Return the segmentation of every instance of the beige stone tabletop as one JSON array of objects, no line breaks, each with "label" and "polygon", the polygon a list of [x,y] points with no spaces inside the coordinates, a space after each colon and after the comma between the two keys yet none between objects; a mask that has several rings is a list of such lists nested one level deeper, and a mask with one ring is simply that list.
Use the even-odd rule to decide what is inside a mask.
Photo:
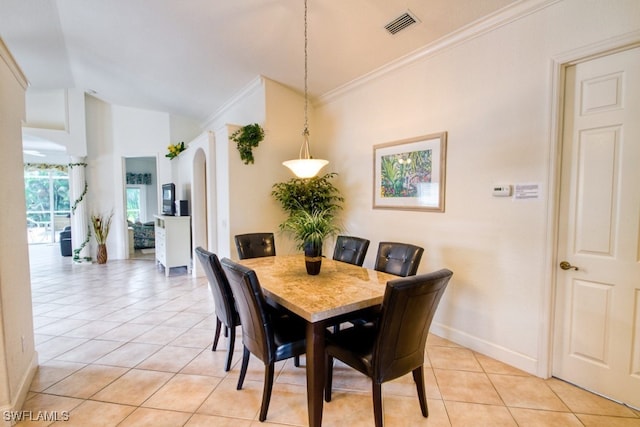
[{"label": "beige stone tabletop", "polygon": [[307,320],[313,322],[324,320],[343,314],[380,304],[383,298],[386,282],[399,278],[393,275],[326,258],[323,258],[320,274],[313,276],[307,274],[303,255],[284,255],[240,260],[239,263],[254,270],[267,297]]}]

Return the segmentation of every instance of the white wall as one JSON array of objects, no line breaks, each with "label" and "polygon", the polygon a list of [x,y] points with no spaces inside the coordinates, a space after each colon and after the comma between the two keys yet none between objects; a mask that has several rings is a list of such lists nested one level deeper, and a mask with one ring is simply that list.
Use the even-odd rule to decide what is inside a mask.
[{"label": "white wall", "polygon": [[[635,0],[603,1],[566,0],[548,4],[544,8],[451,45],[429,46],[412,61],[353,83],[347,88],[326,96],[317,108],[320,139],[331,144],[328,156],[333,170],[340,172],[338,183],[346,199],[345,224],[349,233],[369,238],[372,243],[364,265],[372,267],[378,243],[384,240],[404,241],[424,246],[425,253],[419,273],[446,267],[454,271],[454,277],[441,304],[432,331],[530,372],[544,375],[546,345],[541,338],[548,332],[549,322],[544,316],[548,274],[546,267],[554,245],[546,239],[554,218],[548,218],[548,208],[555,194],[549,194],[550,161],[552,134],[552,58],[568,51],[640,28],[640,3]],[[446,213],[372,210],[373,145],[442,131],[448,131],[446,194]],[[537,200],[520,201],[491,197],[491,186],[496,183],[532,183],[540,183],[541,195]]]},{"label": "white wall", "polygon": [[[24,191],[15,191],[24,187],[24,173],[22,161],[22,143],[21,124],[25,117],[25,92],[27,81],[0,38],[0,144],[2,151],[0,158],[0,198],[3,202],[0,206],[0,234],[3,244],[0,245],[0,413],[9,410],[19,410],[26,397],[32,379],[37,367],[37,355],[35,351],[32,312],[28,246],[26,232],[26,218],[25,211],[16,207],[25,206]],[[1,425],[10,425],[5,421],[0,421]]]},{"label": "white wall", "polygon": [[[125,157],[146,157],[153,156],[157,158],[157,183],[172,182],[172,171],[169,159],[164,157],[169,140],[169,114],[107,104],[95,98],[87,97],[87,130],[88,152],[87,161],[88,203],[90,214],[114,212],[112,227],[106,244],[110,259],[125,259],[128,245],[124,196],[125,174]],[[92,254],[95,258],[95,247]]]},{"label": "white wall", "polygon": [[[78,89],[63,89],[54,91],[29,91],[27,95],[27,120],[23,126],[23,134],[53,142],[62,146],[66,149],[67,156],[83,157],[87,156],[85,109],[85,95],[83,91]],[[47,160],[39,159],[43,162],[50,162]]]}]

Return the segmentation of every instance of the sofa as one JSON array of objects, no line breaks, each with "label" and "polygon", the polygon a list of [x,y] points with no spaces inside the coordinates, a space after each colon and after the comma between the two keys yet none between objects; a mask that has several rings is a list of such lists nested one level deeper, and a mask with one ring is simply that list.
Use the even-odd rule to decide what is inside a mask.
[{"label": "sofa", "polygon": [[72,251],[71,230],[71,226],[66,226],[60,233],[60,247],[62,257],[72,256]]},{"label": "sofa", "polygon": [[133,222],[129,221],[128,226],[133,229],[134,249],[142,249],[155,248],[155,227],[154,220],[146,223],[137,222]]}]

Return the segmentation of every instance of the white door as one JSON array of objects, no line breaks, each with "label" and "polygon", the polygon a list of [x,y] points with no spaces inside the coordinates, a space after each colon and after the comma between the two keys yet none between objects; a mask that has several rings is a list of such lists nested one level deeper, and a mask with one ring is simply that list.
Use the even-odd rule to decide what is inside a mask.
[{"label": "white door", "polygon": [[566,74],[558,251],[558,261],[553,371],[554,376],[635,407],[640,407],[640,61],[640,47],[570,66]]}]

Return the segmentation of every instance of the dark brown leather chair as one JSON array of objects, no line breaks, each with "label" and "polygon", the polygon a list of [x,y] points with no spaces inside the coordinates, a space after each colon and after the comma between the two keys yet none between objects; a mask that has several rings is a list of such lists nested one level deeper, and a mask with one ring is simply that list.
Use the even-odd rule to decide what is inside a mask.
[{"label": "dark brown leather chair", "polygon": [[440,300],[453,273],[449,270],[443,269],[436,272],[388,281],[386,288],[379,319],[375,322],[364,326],[345,329],[329,336],[326,349],[327,361],[327,376],[325,386],[325,401],[330,402],[331,398],[333,359],[336,358],[371,378],[372,384],[375,427],[383,427],[382,398],[381,384],[412,372],[423,416],[429,417],[425,393],[423,367],[426,342],[430,326]]},{"label": "dark brown leather chair", "polygon": [[223,269],[226,273],[235,298],[242,325],[242,338],[244,347],[242,365],[237,390],[241,389],[246,375],[250,354],[254,354],[265,364],[265,371],[263,396],[259,420],[264,421],[267,415],[273,384],[275,362],[298,356],[305,353],[306,346],[305,339],[305,322],[294,315],[282,316],[278,312],[275,316],[270,313],[271,308],[266,302],[255,271],[234,262],[227,258],[223,258],[221,262]]},{"label": "dark brown leather chair", "polygon": [[235,338],[235,330],[236,326],[240,325],[240,318],[237,312],[233,295],[226,276],[221,266],[218,258],[215,254],[205,250],[201,247],[197,247],[195,251],[200,262],[206,274],[215,305],[216,321],[216,327],[212,349],[212,352],[216,350],[220,334],[221,326],[224,323],[225,331],[225,337],[229,337],[228,353],[225,368],[225,372],[230,370],[234,348]]},{"label": "dark brown leather chair", "polygon": [[380,242],[378,249],[376,261],[374,269],[380,271],[403,277],[412,276],[416,274],[419,266],[424,249],[420,247],[410,244],[394,242]]},{"label": "dark brown leather chair", "polygon": [[[381,242],[379,245],[374,270],[381,271],[402,277],[413,276],[416,274],[424,250],[420,247],[410,244],[394,242]],[[349,320],[349,322],[355,325],[362,325],[376,319],[378,314],[375,309],[363,314],[363,317]]]},{"label": "dark brown leather chair", "polygon": [[274,233],[250,233],[246,234],[235,235],[235,242],[239,258],[240,259],[245,259],[270,256],[276,256],[276,251],[274,237]]},{"label": "dark brown leather chair", "polygon": [[341,235],[337,237],[334,249],[333,259],[340,261],[345,262],[359,266],[362,266],[370,243],[367,239],[351,236]]}]

